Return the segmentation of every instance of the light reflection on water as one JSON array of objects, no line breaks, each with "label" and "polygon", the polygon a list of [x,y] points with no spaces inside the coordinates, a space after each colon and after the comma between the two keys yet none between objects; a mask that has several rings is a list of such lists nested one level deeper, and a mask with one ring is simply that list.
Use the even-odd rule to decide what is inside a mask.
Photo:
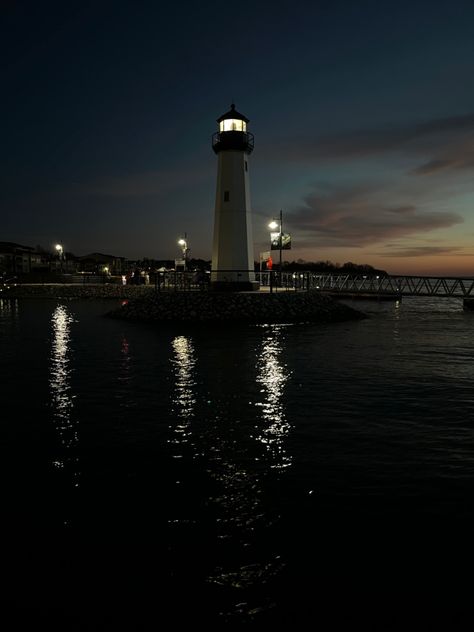
[{"label": "light reflection on water", "polygon": [[256,595],[251,592],[255,587],[266,585],[281,572],[283,562],[277,548],[261,546],[261,535],[271,529],[273,522],[277,517],[266,511],[264,504],[264,480],[268,473],[250,463],[246,466],[243,451],[232,439],[228,438],[225,429],[221,429],[220,436],[215,435],[216,447],[211,453],[208,472],[210,476],[218,485],[218,492],[208,497],[209,508],[215,515],[216,540],[215,552],[220,560],[209,573],[206,581],[210,584],[227,587],[235,590],[228,603],[224,606],[222,614],[232,618],[237,617],[245,620],[250,617],[257,603],[259,611],[264,611],[273,606],[264,599],[255,601]]},{"label": "light reflection on water", "polygon": [[[7,336],[12,340],[13,336],[21,335],[20,324],[19,302],[18,299],[0,299],[0,335]],[[4,360],[11,360],[15,361],[17,355],[17,351],[13,345],[9,345],[1,344],[1,351]]]},{"label": "light reflection on water", "polygon": [[[241,546],[248,542],[248,535],[253,531],[259,504],[259,493],[258,480],[253,480],[246,468],[239,463],[241,448],[234,442],[233,425],[227,409],[227,401],[222,401],[225,395],[213,391],[215,384],[214,376],[209,374],[206,388],[201,389],[199,403],[196,394],[197,380],[196,376],[197,352],[192,339],[187,336],[176,336],[171,343],[173,354],[171,360],[173,378],[171,408],[173,414],[172,437],[169,441],[177,451],[172,455],[183,460],[183,467],[187,458],[202,461],[215,491],[206,498],[207,509],[214,515],[217,542],[216,547]],[[207,582],[223,585],[232,585],[244,581],[244,569],[230,565],[215,567],[207,578]],[[179,529],[184,525],[197,524],[202,518],[184,510],[184,515],[179,518],[174,517],[168,520],[169,527]],[[216,374],[222,372],[216,366]],[[175,481],[180,486],[182,481]]]},{"label": "light reflection on water", "polygon": [[268,329],[260,347],[256,349],[257,368],[257,382],[261,387],[260,392],[263,397],[263,401],[256,402],[257,406],[261,407],[262,417],[265,424],[255,438],[265,445],[272,461],[271,468],[283,469],[290,466],[292,462],[291,456],[286,453],[284,445],[291,428],[286,418],[284,405],[285,397],[285,386],[291,375],[286,366],[281,359],[285,344],[285,327],[277,325]]},{"label": "light reflection on water", "polygon": [[51,321],[53,335],[50,360],[50,374],[49,378],[51,402],[53,421],[61,446],[59,454],[54,458],[52,465],[59,470],[66,470],[70,475],[73,486],[78,488],[80,475],[79,460],[75,452],[79,439],[76,420],[73,415],[74,401],[70,383],[72,371],[71,360],[71,324],[75,321],[72,315],[65,305],[58,305],[52,314]]},{"label": "light reflection on water", "polygon": [[[213,414],[209,420],[207,439],[213,446],[209,452],[208,473],[218,485],[218,492],[209,498],[210,505],[215,508],[218,543],[223,552],[221,558],[226,559],[225,551],[232,549],[232,555],[225,564],[216,565],[206,580],[210,583],[235,589],[235,603],[229,603],[225,611],[226,617],[251,620],[256,606],[258,611],[270,610],[274,605],[265,598],[255,602],[255,596],[247,592],[257,586],[265,587],[277,577],[285,564],[277,546],[265,547],[260,539],[261,534],[273,529],[279,520],[279,516],[265,508],[265,489],[269,479],[278,477],[292,462],[285,449],[285,443],[292,427],[286,419],[284,402],[285,388],[291,374],[280,357],[285,346],[285,326],[263,327],[254,347],[240,350],[233,358],[224,352],[219,359],[217,372],[233,376],[242,367],[246,367],[249,379],[254,379],[259,387],[254,399],[248,406],[259,411],[259,415],[250,414],[255,422],[250,426],[244,425],[238,411],[232,407],[232,402],[242,397],[242,379],[232,379],[230,391],[213,395]],[[250,369],[249,360],[254,365]]]},{"label": "light reflection on water", "polygon": [[196,398],[194,390],[196,386],[196,381],[194,375],[196,360],[193,343],[190,337],[183,336],[179,336],[174,338],[172,342],[173,356],[172,360],[173,372],[175,381],[172,402],[172,409],[176,417],[176,423],[170,428],[174,431],[175,435],[171,442],[180,445],[188,443],[192,434],[191,423],[194,413]]},{"label": "light reflection on water", "polygon": [[394,304],[393,315],[393,334],[394,342],[398,342],[400,335],[400,324],[401,314],[400,305],[400,301],[396,300]]},{"label": "light reflection on water", "polygon": [[0,322],[2,325],[6,325],[11,328],[17,327],[19,318],[19,303],[18,299],[0,299]]},{"label": "light reflection on water", "polygon": [[[242,356],[223,352],[213,358],[212,371],[206,371],[204,366],[205,383],[201,383],[196,374],[200,354],[208,351],[189,336],[176,336],[171,343],[172,388],[171,409],[173,414],[172,437],[168,442],[175,447],[174,457],[183,460],[183,470],[187,459],[200,462],[209,476],[208,491],[204,490],[206,510],[203,515],[196,515],[180,507],[183,515],[170,518],[167,523],[178,534],[182,526],[198,525],[204,516],[213,516],[213,526],[216,536],[215,551],[220,562],[210,566],[207,583],[240,590],[266,583],[280,572],[282,564],[277,551],[263,552],[256,548],[255,536],[270,526],[274,517],[267,514],[262,504],[265,478],[292,463],[282,446],[290,427],[285,418],[282,398],[289,373],[280,360],[282,348],[281,330],[272,328],[263,332],[256,347],[241,350]],[[262,415],[255,435],[255,427],[243,423],[240,407],[234,407],[233,403],[241,399],[240,381],[234,378],[235,366],[248,366],[249,358],[254,358],[256,352],[263,355],[256,368],[258,383],[262,386],[255,402],[249,402],[249,414],[255,405],[261,406]],[[255,604],[243,602],[236,594],[236,602],[228,604],[226,615],[246,617]],[[186,481],[175,481],[178,491]]]},{"label": "light reflection on water", "polygon": [[119,386],[115,396],[118,401],[120,406],[126,409],[130,409],[136,407],[137,403],[135,399],[132,395],[132,385],[133,369],[132,356],[128,339],[122,334],[120,344],[120,356],[117,379]]},{"label": "light reflection on water", "polygon": [[130,380],[130,370],[131,358],[129,344],[127,339],[123,336],[121,343],[121,354],[122,358],[121,365],[121,369],[119,377],[119,381],[125,384],[128,384]]}]

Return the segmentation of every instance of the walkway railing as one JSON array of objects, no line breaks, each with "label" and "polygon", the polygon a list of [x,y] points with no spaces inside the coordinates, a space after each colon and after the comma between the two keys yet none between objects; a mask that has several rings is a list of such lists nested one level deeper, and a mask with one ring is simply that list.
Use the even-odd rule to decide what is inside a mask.
[{"label": "walkway railing", "polygon": [[[391,276],[379,275],[367,275],[319,274],[306,271],[291,272],[265,271],[261,272],[245,271],[232,271],[253,276],[262,290],[273,292],[290,291],[317,291],[333,294],[347,295],[356,294],[361,295],[398,296],[425,296],[456,297],[463,298],[474,297],[474,277]],[[178,272],[158,272],[154,280],[157,291],[190,291],[197,290],[206,291],[210,286],[210,273]]]},{"label": "walkway railing", "polygon": [[447,277],[413,276],[333,275],[318,275],[310,274],[310,288],[335,294],[366,294],[412,296],[431,296],[464,298],[474,296],[474,277]]},{"label": "walkway railing", "polygon": [[210,288],[215,277],[222,281],[228,280],[232,281],[249,279],[256,282],[262,290],[273,292],[305,290],[312,289],[309,273],[280,273],[276,271],[230,270],[215,270],[211,272],[197,272],[169,271],[159,272],[151,276],[150,282],[154,283],[156,291],[205,291]]}]

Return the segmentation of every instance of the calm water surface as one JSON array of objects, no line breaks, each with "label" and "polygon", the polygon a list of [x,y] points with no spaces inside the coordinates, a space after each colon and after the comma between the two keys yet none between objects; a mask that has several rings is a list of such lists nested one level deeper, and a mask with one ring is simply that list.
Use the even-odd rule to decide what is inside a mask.
[{"label": "calm water surface", "polygon": [[431,603],[454,587],[462,607],[473,585],[463,572],[473,561],[470,545],[474,512],[474,313],[464,313],[458,300],[405,299],[402,303],[357,303],[371,318],[342,324],[235,327],[147,326],[102,318],[114,302],[17,300],[0,302],[3,454],[9,481],[6,499],[8,602],[20,618],[26,612],[67,629],[102,629],[119,621],[131,629],[158,629],[165,620],[217,623],[222,626],[291,622],[304,615],[316,624],[327,619],[348,625],[374,611],[386,630],[394,613],[393,602]]}]

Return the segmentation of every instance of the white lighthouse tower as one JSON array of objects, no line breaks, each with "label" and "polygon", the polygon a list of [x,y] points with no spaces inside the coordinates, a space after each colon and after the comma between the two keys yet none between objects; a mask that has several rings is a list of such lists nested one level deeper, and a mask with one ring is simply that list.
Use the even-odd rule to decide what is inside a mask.
[{"label": "white lighthouse tower", "polygon": [[251,209],[249,183],[249,157],[254,147],[254,136],[247,131],[248,119],[235,110],[233,103],[230,110],[217,119],[220,130],[213,135],[212,146],[218,157],[218,166],[215,211],[211,281],[213,290],[231,290],[235,291],[257,289],[255,281]]}]

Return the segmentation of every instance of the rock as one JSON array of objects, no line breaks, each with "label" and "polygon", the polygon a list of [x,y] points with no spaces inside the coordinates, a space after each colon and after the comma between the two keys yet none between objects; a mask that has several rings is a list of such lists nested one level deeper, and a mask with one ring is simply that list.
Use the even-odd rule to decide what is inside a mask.
[{"label": "rock", "polygon": [[108,317],[130,320],[162,321],[167,320],[179,321],[216,322],[223,321],[255,323],[326,322],[365,318],[365,315],[328,297],[315,292],[303,293],[285,292],[271,294],[266,292],[244,293],[194,293],[164,292],[149,295],[144,298],[138,298],[108,313]]}]

